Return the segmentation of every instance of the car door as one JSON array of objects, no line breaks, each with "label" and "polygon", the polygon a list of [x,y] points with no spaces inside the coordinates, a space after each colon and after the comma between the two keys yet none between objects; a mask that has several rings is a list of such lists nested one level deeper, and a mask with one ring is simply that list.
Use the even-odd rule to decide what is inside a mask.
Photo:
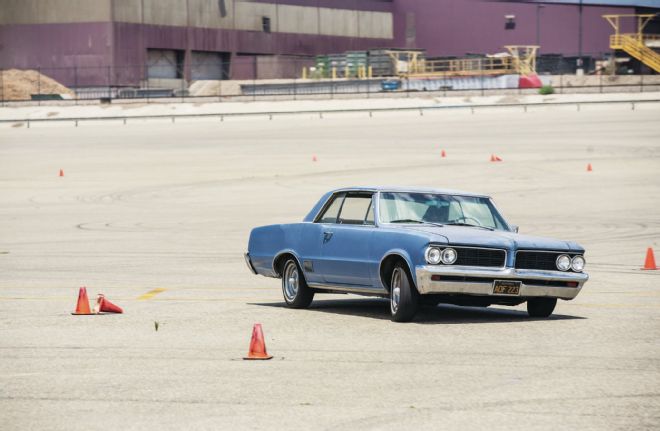
[{"label": "car door", "polygon": [[375,228],[373,214],[373,193],[359,192],[350,192],[345,194],[334,223],[324,223],[322,231],[321,258],[318,266],[325,284],[339,285],[372,286],[372,276],[374,263],[371,257],[371,238],[374,234]]}]

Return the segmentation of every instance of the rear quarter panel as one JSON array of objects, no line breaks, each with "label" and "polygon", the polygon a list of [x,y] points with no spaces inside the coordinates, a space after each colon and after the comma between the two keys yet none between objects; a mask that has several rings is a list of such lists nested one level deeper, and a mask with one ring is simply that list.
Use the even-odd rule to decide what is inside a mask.
[{"label": "rear quarter panel", "polygon": [[273,277],[277,276],[273,268],[273,260],[280,254],[286,252],[293,254],[301,265],[303,258],[313,258],[317,256],[320,243],[320,227],[312,223],[301,223],[270,225],[254,228],[251,232],[248,245],[248,251],[253,265],[258,274]]}]

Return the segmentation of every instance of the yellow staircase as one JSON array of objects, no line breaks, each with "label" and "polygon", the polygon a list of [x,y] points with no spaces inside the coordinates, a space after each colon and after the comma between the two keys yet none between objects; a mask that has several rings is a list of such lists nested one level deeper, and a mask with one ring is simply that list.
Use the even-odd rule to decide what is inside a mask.
[{"label": "yellow staircase", "polygon": [[[653,35],[646,35],[642,33],[645,26],[656,15],[650,14],[640,14],[638,15],[606,15],[602,16],[615,28],[615,34],[610,36],[610,48],[615,49],[622,50],[646,65],[658,73],[660,73],[660,55],[652,49],[646,46],[646,42],[652,40],[660,40],[660,37]],[[620,33],[620,18],[629,18],[631,17],[637,18],[637,33]]]}]

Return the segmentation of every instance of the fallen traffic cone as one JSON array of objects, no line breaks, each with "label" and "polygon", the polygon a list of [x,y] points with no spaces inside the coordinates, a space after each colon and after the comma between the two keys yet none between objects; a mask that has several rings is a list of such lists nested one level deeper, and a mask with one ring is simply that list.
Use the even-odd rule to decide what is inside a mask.
[{"label": "fallen traffic cone", "polygon": [[646,270],[656,270],[660,269],[656,266],[653,249],[650,246],[647,250],[645,262],[644,267],[641,269]]},{"label": "fallen traffic cone", "polygon": [[317,159],[316,155],[313,155],[312,160],[314,162],[318,161],[317,160]]},{"label": "fallen traffic cone", "polygon": [[593,171],[592,165],[590,162],[587,166],[587,172],[589,172]]},{"label": "fallen traffic cone", "polygon": [[503,160],[500,157],[493,154],[492,153],[490,160],[492,162],[500,162]]},{"label": "fallen traffic cone", "polygon": [[94,314],[90,309],[89,302],[87,294],[86,287],[80,287],[76,310],[71,314],[76,315],[89,315]]},{"label": "fallen traffic cone", "polygon": [[59,172],[59,177],[63,177],[64,175],[63,169],[60,169]]},{"label": "fallen traffic cone", "polygon": [[253,329],[252,337],[251,339],[249,351],[247,356],[242,359],[249,360],[267,360],[272,358],[273,356],[267,353],[264,339],[261,324],[259,323],[255,323]]},{"label": "fallen traffic cone", "polygon": [[497,162],[501,162],[502,160],[499,156],[495,156],[495,161]]},{"label": "fallen traffic cone", "polygon": [[444,149],[441,151],[441,157],[444,158],[446,157],[446,153]]},{"label": "fallen traffic cone", "polygon": [[107,312],[110,313],[118,313],[120,314],[124,312],[120,307],[107,300],[103,294],[99,294],[97,299],[97,303],[93,310],[97,313]]}]

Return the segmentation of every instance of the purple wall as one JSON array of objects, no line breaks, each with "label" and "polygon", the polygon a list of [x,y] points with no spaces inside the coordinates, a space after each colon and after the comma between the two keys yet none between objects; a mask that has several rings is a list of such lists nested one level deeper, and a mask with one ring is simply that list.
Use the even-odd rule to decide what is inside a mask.
[{"label": "purple wall", "polygon": [[[96,85],[102,75],[107,80],[107,66],[112,65],[112,25],[108,23],[83,23],[77,24],[4,25],[0,27],[0,67],[7,68],[39,69],[43,73],[67,85]],[[73,72],[77,68],[77,73]]]},{"label": "purple wall", "polygon": [[[506,2],[493,2],[473,0],[396,0],[394,5],[395,21],[395,41],[398,46],[406,48],[406,14],[414,14],[416,33],[415,41],[407,46],[426,49],[429,56],[462,56],[468,53],[494,53],[503,51],[503,45],[537,45],[537,9],[540,17],[540,52],[573,55],[579,52],[579,6],[572,5],[546,4],[539,9],[537,4]],[[600,53],[609,51],[609,35],[613,33],[611,26],[602,18],[602,14],[630,14],[635,12],[633,8],[605,7],[590,6],[583,8],[583,34],[582,53]],[[504,30],[505,15],[515,15],[515,30]],[[634,31],[632,26],[627,26],[626,31]]]},{"label": "purple wall", "polygon": [[275,4],[294,5],[313,7],[320,7],[338,9],[346,9],[372,11],[380,11],[391,12],[393,7],[394,0],[251,0],[254,2]]},{"label": "purple wall", "polygon": [[[364,50],[375,47],[387,47],[392,45],[392,39],[375,39],[282,33],[270,33],[216,29],[208,29],[117,23],[114,25],[115,67],[119,84],[135,83],[139,76],[144,76],[144,71],[133,66],[145,64],[147,48],[172,49],[190,51],[207,51],[267,55],[271,54],[284,55],[305,56],[309,57],[326,53],[339,53],[352,50]],[[236,67],[230,72],[232,79],[254,78],[252,56],[250,60],[234,56],[232,62],[237,61]]]},{"label": "purple wall", "polygon": [[[515,2],[468,0],[262,0],[271,3],[386,11],[393,11],[395,40],[378,39],[194,28],[117,23],[100,23],[13,25],[0,26],[0,67],[35,68],[69,86],[135,85],[146,77],[147,48],[184,50],[189,55],[192,50],[231,53],[232,64],[231,77],[237,79],[254,77],[256,61],[263,71],[268,59],[263,56],[274,55],[309,57],[346,51],[393,47],[425,48],[430,56],[462,56],[468,53],[494,53],[503,51],[503,45],[537,44],[537,12],[540,19],[540,52],[576,55],[579,50],[579,5],[546,4],[540,9],[537,4]],[[613,31],[601,15],[634,13],[634,8],[585,6],[583,10],[583,34],[582,53],[595,54],[609,51],[609,36]],[[406,16],[414,17],[415,30],[414,39],[406,39]],[[515,30],[504,30],[505,15],[515,15]],[[623,31],[634,31],[634,24],[630,21]],[[188,78],[190,65],[186,63],[185,70]],[[284,64],[276,66],[284,71]]]}]

